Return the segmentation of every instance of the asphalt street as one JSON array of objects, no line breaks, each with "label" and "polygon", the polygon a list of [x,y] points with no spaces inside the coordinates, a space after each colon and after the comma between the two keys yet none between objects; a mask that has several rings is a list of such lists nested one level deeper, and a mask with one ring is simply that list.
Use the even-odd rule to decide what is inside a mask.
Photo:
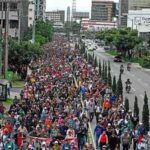
[{"label": "asphalt street", "polygon": [[[110,61],[111,67],[111,75],[113,76],[115,75],[117,79],[118,79],[120,72],[120,65],[123,64],[125,69],[124,68],[124,72],[122,76],[122,81],[124,86],[124,90],[123,95],[124,93],[124,99],[126,96],[129,100],[130,105],[130,109],[133,110],[134,106],[135,95],[136,96],[138,97],[138,101],[140,112],[140,120],[142,117],[142,113],[144,101],[144,94],[145,90],[149,99],[149,107],[150,105],[150,70],[147,70],[142,68],[135,64],[132,64],[131,67],[131,72],[127,71],[127,64],[123,63],[117,63],[113,61],[113,57],[108,54],[107,55],[102,47],[100,47],[95,51],[94,52],[95,56],[98,56],[96,57],[102,60],[100,61]],[[125,88],[125,83],[128,78],[129,78],[132,83],[132,89],[130,93],[126,93]]]},{"label": "asphalt street", "polygon": [[[127,71],[127,64],[123,63],[118,63],[114,62],[114,57],[106,53],[103,47],[98,47],[94,52],[94,56],[95,56],[102,61],[100,62],[103,63],[103,60],[107,62],[108,61],[110,61],[111,69],[111,74],[113,78],[114,74],[116,76],[116,80],[118,80],[120,72],[120,65],[123,64],[125,69],[124,68],[124,72],[122,76],[123,88],[124,86],[123,92],[124,98],[124,100],[126,96],[129,100],[130,108],[133,112],[134,107],[134,103],[135,97],[136,95],[138,98],[138,103],[140,111],[140,119],[142,122],[142,113],[144,101],[144,94],[146,90],[147,94],[147,95],[149,99],[149,107],[150,105],[150,70],[144,69],[140,67],[140,66],[136,64],[132,64],[131,67],[131,72]],[[131,91],[129,94],[125,91],[125,83],[128,78],[129,78],[132,83],[131,87],[132,87]],[[93,133],[92,137],[94,142],[94,131],[96,124],[96,119],[94,118],[90,125],[91,130]],[[92,44],[91,47],[94,47],[95,43]]]}]

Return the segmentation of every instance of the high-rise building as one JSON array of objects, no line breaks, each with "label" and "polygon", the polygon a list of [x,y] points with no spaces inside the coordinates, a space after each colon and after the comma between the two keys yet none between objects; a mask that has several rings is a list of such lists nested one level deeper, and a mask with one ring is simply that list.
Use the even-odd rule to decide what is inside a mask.
[{"label": "high-rise building", "polygon": [[107,22],[112,22],[113,18],[115,15],[116,8],[115,7],[115,3],[111,0],[92,0],[91,19],[94,20],[102,21]]},{"label": "high-rise building", "polygon": [[35,4],[35,19],[40,19],[44,21],[45,21],[46,17],[45,10],[46,12],[46,0],[33,0],[33,1]]},{"label": "high-rise building", "polygon": [[70,7],[68,5],[67,10],[67,22],[70,22]]},{"label": "high-rise building", "polygon": [[46,12],[46,19],[53,22],[54,23],[63,23],[64,25],[65,17],[65,11],[63,10],[58,10],[56,11],[50,11]]},{"label": "high-rise building", "polygon": [[127,25],[127,21],[128,7],[128,1],[131,1],[129,0],[119,0],[119,12],[118,23],[119,27],[126,27]]},{"label": "high-rise building", "polygon": [[129,10],[140,10],[144,8],[150,8],[150,0],[129,0]]},{"label": "high-rise building", "polygon": [[28,14],[28,27],[32,26],[35,20],[35,2],[34,4],[33,0],[29,0]]},{"label": "high-rise building", "polygon": [[7,10],[8,10],[9,17],[8,18],[9,22],[8,31],[8,35],[14,38],[19,38],[19,39],[25,35],[27,31],[28,27],[28,1],[22,0],[1,0],[0,3],[0,24],[2,24],[2,33],[4,36],[6,24],[6,17],[5,13],[6,9],[6,5],[8,6]]},{"label": "high-rise building", "polygon": [[72,20],[73,22],[74,15],[76,11],[76,0],[72,0]]}]

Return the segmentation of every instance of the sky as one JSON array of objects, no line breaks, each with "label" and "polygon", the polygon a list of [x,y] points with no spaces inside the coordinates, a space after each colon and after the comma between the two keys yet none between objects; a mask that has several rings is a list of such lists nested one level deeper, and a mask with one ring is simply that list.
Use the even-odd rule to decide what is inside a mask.
[{"label": "sky", "polygon": [[[71,8],[72,4],[72,0],[46,0],[46,9],[47,11],[58,10],[67,10],[67,6],[70,6]],[[77,2],[77,7],[76,5],[77,11],[90,11],[91,9],[91,1],[93,0],[76,0]],[[118,0],[113,0],[116,2],[118,2]]]}]

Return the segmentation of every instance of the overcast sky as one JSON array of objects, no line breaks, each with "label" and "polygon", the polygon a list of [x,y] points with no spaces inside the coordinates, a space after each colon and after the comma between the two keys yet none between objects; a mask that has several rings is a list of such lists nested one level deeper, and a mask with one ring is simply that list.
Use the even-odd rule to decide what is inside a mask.
[{"label": "overcast sky", "polygon": [[[61,9],[64,10],[67,10],[67,6],[71,6],[70,7],[72,6],[72,0],[46,0],[47,10],[48,11],[60,9],[59,10]],[[90,11],[91,9],[91,1],[93,0],[76,0],[77,2],[77,11]],[[117,2],[119,0],[113,0]]]}]

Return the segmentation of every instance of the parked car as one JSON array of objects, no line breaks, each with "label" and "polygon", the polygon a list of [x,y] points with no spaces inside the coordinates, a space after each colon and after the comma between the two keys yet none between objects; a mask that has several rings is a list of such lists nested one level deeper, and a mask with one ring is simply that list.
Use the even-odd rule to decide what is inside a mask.
[{"label": "parked car", "polygon": [[120,55],[118,55],[114,57],[114,62],[122,62],[122,56]]}]

